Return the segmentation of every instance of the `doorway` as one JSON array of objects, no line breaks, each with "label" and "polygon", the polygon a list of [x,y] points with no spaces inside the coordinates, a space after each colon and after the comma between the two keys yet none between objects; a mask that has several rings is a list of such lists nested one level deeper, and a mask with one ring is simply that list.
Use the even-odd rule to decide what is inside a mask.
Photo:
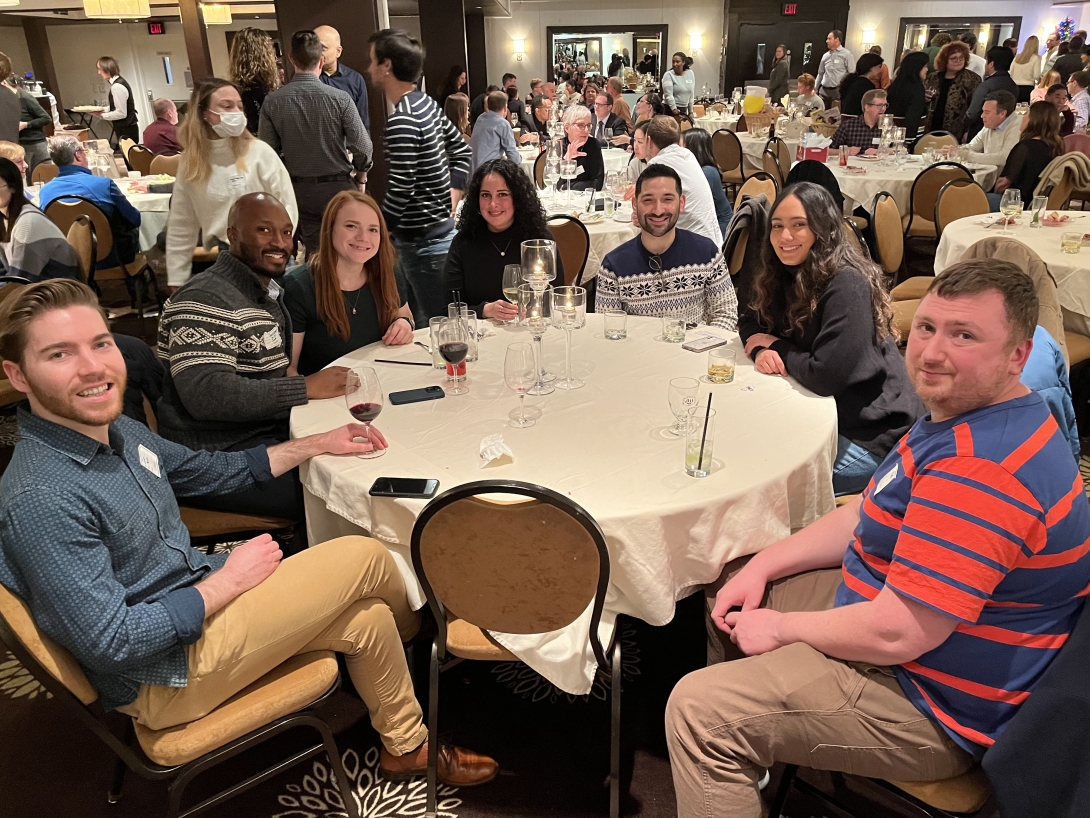
[{"label": "doorway", "polygon": [[825,39],[831,29],[836,27],[832,20],[812,22],[780,22],[773,24],[751,23],[740,23],[739,30],[735,84],[744,84],[752,80],[767,80],[777,45],[785,44],[790,59],[789,76],[793,80],[803,73],[816,74],[821,57],[827,50]]}]

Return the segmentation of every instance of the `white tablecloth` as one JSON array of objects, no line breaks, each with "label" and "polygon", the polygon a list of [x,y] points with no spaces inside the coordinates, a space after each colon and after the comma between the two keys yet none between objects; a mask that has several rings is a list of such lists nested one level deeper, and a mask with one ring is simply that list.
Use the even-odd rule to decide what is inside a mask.
[{"label": "white tablecloth", "polygon": [[[763,154],[768,141],[768,136],[754,138],[747,133],[738,133],[737,135],[742,147],[744,168],[747,172],[764,169],[763,164]],[[793,157],[794,157],[799,143],[798,139],[783,139]]]},{"label": "white tablecloth", "polygon": [[694,125],[711,133],[721,129],[735,131],[737,123],[739,119],[739,115],[730,114],[728,115],[716,116],[710,115],[703,117],[694,118]]},{"label": "white tablecloth", "polygon": [[[582,282],[587,282],[598,275],[601,261],[609,252],[638,235],[639,230],[631,221],[632,208],[630,203],[623,203],[621,208],[614,216],[595,223],[585,223],[591,242],[590,250],[583,274]],[[582,212],[585,208],[589,193],[585,191],[571,191],[571,206],[566,206],[568,192],[562,191],[554,198],[551,189],[538,192],[549,215],[560,214],[573,215],[575,211]],[[602,191],[598,195],[608,196],[608,192]]]},{"label": "white tablecloth", "polygon": [[[869,211],[875,195],[883,190],[891,194],[897,203],[902,216],[909,214],[912,183],[925,168],[921,158],[914,157],[899,171],[892,165],[880,167],[876,161],[861,160],[856,157],[849,158],[849,167],[858,167],[866,170],[865,174],[852,173],[841,167],[830,149],[830,160],[827,165],[837,179],[845,199],[845,213],[850,214],[860,204]],[[985,190],[992,190],[998,170],[995,165],[979,165],[970,163],[966,166]]]},{"label": "white tablecloth", "polygon": [[140,238],[140,251],[147,251],[156,245],[158,235],[166,228],[171,194],[165,193],[140,193],[132,194],[125,192],[126,198],[141,213]]},{"label": "white tablecloth", "polygon": [[[632,154],[624,150],[616,148],[602,149],[604,167],[607,173],[613,171],[624,171],[627,167]],[[537,159],[538,151],[532,148],[520,148],[519,151],[522,156],[521,167],[531,180],[534,180],[534,163]]]},{"label": "white tablecloth", "polygon": [[[1063,226],[1033,228],[1029,227],[1030,214],[1026,213],[1020,219],[1021,223],[1007,228],[1007,234],[1033,250],[1045,263],[1057,282],[1059,301],[1064,313],[1065,327],[1085,335],[1090,335],[1090,247],[1082,247],[1079,254],[1064,254],[1061,249],[1061,233],[1066,232],[1090,232],[1090,216],[1081,211],[1070,211],[1073,220]],[[1001,228],[987,228],[979,224],[985,217],[973,216],[954,221],[944,229],[936,251],[934,270],[937,274],[959,260],[971,245],[983,239],[1002,236]],[[999,218],[999,214],[992,214],[995,220]]]},{"label": "white tablecloth", "polygon": [[[816,397],[790,380],[759,375],[745,356],[737,336],[727,332],[738,355],[736,382],[719,386],[700,384],[701,403],[712,390],[718,415],[712,475],[704,479],[689,478],[683,470],[684,442],[660,434],[672,419],[666,402],[669,378],[704,374],[708,357],[652,339],[662,331],[659,319],[629,317],[626,341],[605,341],[600,316],[588,313],[586,328],[573,333],[573,371],[588,383],[580,390],[527,398],[527,405],[542,410],[535,427],[515,430],[506,423],[518,400],[504,385],[502,367],[507,344],[531,339],[522,328],[501,326],[479,343],[480,362],[469,365],[468,394],[429,402],[385,407],[377,422],[391,446],[380,460],[321,456],[302,466],[310,541],[315,544],[344,534],[368,532],[387,543],[405,578],[412,607],[426,604],[412,569],[409,535],[425,501],[369,497],[370,484],[379,476],[439,478],[441,492],[466,482],[492,478],[531,481],[569,496],[592,514],[604,531],[611,557],[611,575],[601,630],[607,638],[620,612],[659,626],[672,620],[675,601],[716,578],[725,562],[760,550],[834,508],[830,471],[837,443],[836,409],[832,399]],[[566,692],[589,693],[596,665],[587,640],[589,612],[568,628],[545,636],[495,636],[521,659]],[[291,430],[293,437],[322,432],[351,421],[343,399],[312,402],[292,409]],[[375,363],[385,392],[442,383],[445,376],[437,370]],[[384,348],[379,344],[358,350],[335,363],[347,366],[379,358],[429,360],[419,347]],[[482,437],[500,432],[515,455],[479,469],[477,452]],[[550,331],[544,339],[545,363],[553,372],[563,372],[563,335]]]}]

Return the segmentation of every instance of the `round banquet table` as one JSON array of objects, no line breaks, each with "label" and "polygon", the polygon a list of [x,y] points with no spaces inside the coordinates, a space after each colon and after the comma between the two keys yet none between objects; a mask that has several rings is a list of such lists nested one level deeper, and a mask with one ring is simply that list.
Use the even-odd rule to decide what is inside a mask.
[{"label": "round banquet table", "polygon": [[[427,501],[370,497],[367,491],[379,476],[438,478],[441,491],[481,479],[522,479],[567,495],[593,515],[605,534],[611,562],[610,583],[602,619],[603,639],[609,638],[619,612],[659,626],[672,620],[675,602],[716,578],[727,561],[757,552],[835,508],[830,474],[838,440],[835,401],[813,395],[790,379],[760,375],[744,355],[738,335],[719,330],[737,352],[736,380],[726,385],[701,384],[699,400],[704,405],[712,391],[718,416],[711,475],[703,479],[688,477],[683,469],[684,441],[662,436],[672,419],[667,400],[668,382],[673,377],[703,375],[708,357],[653,339],[662,332],[660,319],[629,316],[626,340],[605,341],[600,316],[590,313],[585,327],[573,333],[573,372],[587,382],[584,388],[527,398],[527,409],[541,412],[534,427],[519,429],[508,426],[508,415],[519,402],[503,382],[503,357],[510,342],[530,342],[530,335],[519,326],[485,324],[490,333],[479,342],[479,362],[468,364],[468,394],[401,406],[386,405],[376,423],[391,447],[379,460],[319,455],[301,466],[311,544],[365,532],[386,543],[406,580],[409,599],[415,609],[426,603],[412,567],[409,542],[414,523]],[[596,665],[587,637],[589,609],[569,627],[546,635],[492,635],[542,676],[573,695],[590,692]],[[446,373],[431,368],[373,363],[375,358],[428,361],[428,354],[415,345],[386,348],[380,343],[357,350],[335,364],[375,366],[385,393],[443,383]],[[328,431],[351,420],[343,398],[310,402],[291,411],[291,434],[296,437]],[[480,468],[478,454],[482,437],[500,433],[513,453]],[[549,330],[544,339],[544,362],[552,372],[563,372],[563,335]],[[426,329],[415,336],[427,343]]]},{"label": "round banquet table", "polygon": [[[1090,216],[1084,211],[1067,211],[1073,220],[1062,226],[1029,227],[1030,213],[1025,213],[1019,218],[1020,223],[1007,228],[1007,236],[1020,242],[1040,256],[1057,282],[1059,300],[1064,316],[1065,328],[1090,336],[1090,247],[1083,246],[1078,254],[1064,254],[1061,249],[1061,233],[1066,232],[1090,232]],[[959,259],[971,245],[983,239],[1003,236],[1000,228],[987,228],[981,222],[998,220],[999,214],[991,214],[991,217],[977,216],[963,218],[951,223],[944,229],[936,251],[934,268],[937,275]]]},{"label": "round banquet table", "polygon": [[725,114],[723,115],[710,115],[694,118],[694,125],[711,133],[723,129],[734,131],[741,116],[734,114]]},{"label": "round banquet table", "polygon": [[[584,283],[596,277],[600,269],[601,260],[612,250],[635,237],[639,234],[639,229],[631,222],[632,208],[630,203],[625,202],[613,217],[595,221],[584,222],[592,243],[582,277]],[[588,191],[571,191],[571,205],[566,205],[567,191],[560,191],[558,195],[554,196],[551,188],[538,192],[548,215],[574,215],[578,213],[582,217],[589,195]],[[604,191],[597,194],[608,196]]]},{"label": "round banquet table", "polygon": [[[840,167],[830,148],[830,159],[826,164],[836,178],[845,199],[844,212],[850,215],[856,207],[861,206],[870,211],[874,196],[881,191],[889,192],[897,203],[902,216],[909,214],[912,185],[918,175],[926,169],[921,157],[911,156],[903,168],[899,170],[893,165],[879,166],[876,160],[869,160],[852,157],[848,159],[849,166],[863,169],[867,173],[855,173]],[[987,191],[994,186],[998,170],[995,165],[966,163],[965,167],[973,174],[975,180]]]},{"label": "round banquet table", "polygon": [[[747,132],[737,133],[743,152],[743,163],[745,171],[763,170],[763,154],[768,141],[767,135],[760,137],[752,137]],[[792,157],[794,157],[799,143],[798,139],[787,138],[783,140],[788,148]]]}]

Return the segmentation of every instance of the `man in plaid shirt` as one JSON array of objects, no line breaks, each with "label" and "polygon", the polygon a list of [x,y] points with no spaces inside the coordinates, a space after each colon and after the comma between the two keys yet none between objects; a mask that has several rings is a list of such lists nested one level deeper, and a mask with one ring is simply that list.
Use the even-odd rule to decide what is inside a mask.
[{"label": "man in plaid shirt", "polygon": [[876,89],[864,94],[862,99],[863,111],[862,116],[857,117],[843,118],[832,140],[831,148],[836,149],[845,145],[850,147],[850,155],[859,153],[872,154],[876,153],[881,134],[878,121],[888,108],[887,95],[886,90]]}]

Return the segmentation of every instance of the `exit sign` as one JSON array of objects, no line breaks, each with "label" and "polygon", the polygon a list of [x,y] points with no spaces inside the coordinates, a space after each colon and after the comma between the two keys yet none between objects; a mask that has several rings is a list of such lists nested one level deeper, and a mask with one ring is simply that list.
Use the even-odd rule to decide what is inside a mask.
[{"label": "exit sign", "polygon": [[148,35],[161,35],[165,34],[165,26],[164,22],[150,21],[147,23]]},{"label": "exit sign", "polygon": [[784,3],[782,6],[782,16],[793,16],[797,14],[797,3]]}]

